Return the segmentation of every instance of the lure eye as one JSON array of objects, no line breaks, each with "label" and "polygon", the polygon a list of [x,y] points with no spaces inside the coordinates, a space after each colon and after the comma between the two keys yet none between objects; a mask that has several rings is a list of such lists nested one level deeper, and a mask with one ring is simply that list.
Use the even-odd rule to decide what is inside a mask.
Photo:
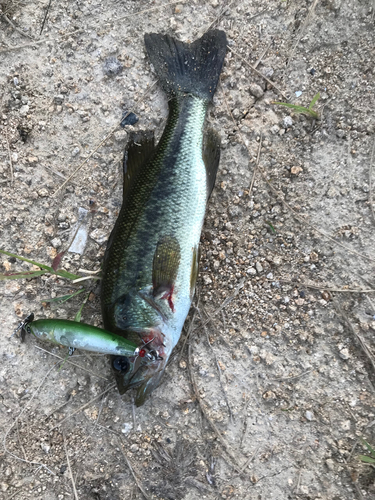
[{"label": "lure eye", "polygon": [[118,371],[123,372],[125,373],[129,371],[130,367],[130,363],[128,359],[126,357],[120,356],[118,356],[114,358],[112,364],[114,369]]}]

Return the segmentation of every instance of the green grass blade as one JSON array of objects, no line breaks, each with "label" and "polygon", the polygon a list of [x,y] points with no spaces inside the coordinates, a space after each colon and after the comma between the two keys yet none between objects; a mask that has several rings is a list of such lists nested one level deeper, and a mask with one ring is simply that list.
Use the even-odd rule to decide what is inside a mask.
[{"label": "green grass blade", "polygon": [[268,221],[266,221],[267,224],[270,228],[272,233],[275,234],[276,232],[276,231],[273,225]]},{"label": "green grass blade", "polygon": [[37,262],[7,251],[0,249],[0,253],[29,263],[39,267],[53,274],[60,276],[64,278],[67,278],[72,280],[80,278],[81,276],[70,273],[64,270],[60,270],[56,271],[51,267]]},{"label": "green grass blade", "polygon": [[58,371],[59,373],[61,369],[62,369],[69,357],[69,354],[67,354],[63,361],[63,362],[59,368]]},{"label": "green grass blade", "polygon": [[297,113],[303,113],[311,116],[316,119],[320,119],[318,113],[309,108],[304,107],[302,106],[296,105],[289,103],[277,102],[273,102],[273,104],[275,104],[287,107],[292,109]]},{"label": "green grass blade", "polygon": [[373,457],[375,458],[375,449],[371,447],[371,446],[365,439],[361,438],[362,443],[363,443],[370,452]]},{"label": "green grass blade", "polygon": [[42,299],[41,302],[59,302],[63,303],[69,300],[75,296],[85,291],[85,289],[83,288],[71,294],[69,294],[53,298],[46,299]]},{"label": "green grass blade", "polygon": [[29,272],[25,271],[27,272],[23,272],[8,274],[0,274],[0,280],[8,280],[25,279],[29,279],[46,274],[46,271],[31,271]]},{"label": "green grass blade", "polygon": [[74,319],[74,321],[79,322],[81,321],[81,316],[83,308],[86,303],[91,292],[89,292],[85,298],[83,302]]},{"label": "green grass blade", "polygon": [[359,455],[359,457],[361,461],[366,463],[375,464],[375,458],[374,458],[367,456],[363,455]]},{"label": "green grass blade", "polygon": [[291,108],[300,113],[304,112],[308,112],[308,109],[302,106],[296,105],[290,103],[278,102],[274,102],[272,103],[290,108]]},{"label": "green grass blade", "polygon": [[310,112],[317,101],[320,97],[320,93],[318,92],[314,97],[309,106],[309,107]]}]

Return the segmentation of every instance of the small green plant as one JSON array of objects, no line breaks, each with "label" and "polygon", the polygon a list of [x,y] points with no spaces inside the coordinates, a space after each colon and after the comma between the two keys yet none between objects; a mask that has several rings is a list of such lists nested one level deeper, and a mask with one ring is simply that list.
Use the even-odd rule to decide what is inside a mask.
[{"label": "small green plant", "polygon": [[291,104],[289,103],[279,102],[275,102],[271,103],[274,104],[284,106],[292,109],[297,113],[302,113],[315,119],[319,119],[320,118],[318,113],[312,109],[313,107],[320,97],[320,93],[318,92],[314,97],[311,102],[308,108],[298,105]]},{"label": "small green plant", "polygon": [[267,225],[268,225],[270,229],[273,234],[276,234],[276,230],[272,224],[268,220],[266,221],[265,221]]},{"label": "small green plant", "polygon": [[367,441],[362,438],[361,439],[362,443],[364,444],[369,451],[370,453],[370,455],[359,455],[359,460],[360,458],[361,462],[367,463],[371,465],[375,466],[375,450]]},{"label": "small green plant", "polygon": [[48,273],[56,275],[70,280],[74,280],[80,278],[81,276],[68,272],[62,269],[57,270],[50,266],[45,265],[18,255],[0,249],[0,253],[29,263],[33,265],[38,266],[42,270],[32,271],[26,271],[17,273],[13,273],[7,272],[0,274],[0,280],[19,279],[28,279],[43,275]]}]

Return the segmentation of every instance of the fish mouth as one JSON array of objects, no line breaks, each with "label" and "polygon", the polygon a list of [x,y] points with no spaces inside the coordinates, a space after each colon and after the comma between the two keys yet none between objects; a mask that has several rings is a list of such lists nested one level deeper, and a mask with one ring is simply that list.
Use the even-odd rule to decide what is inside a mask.
[{"label": "fish mouth", "polygon": [[162,358],[158,358],[152,361],[146,358],[140,358],[139,356],[135,358],[128,358],[121,356],[112,356],[112,367],[119,392],[122,396],[128,389],[137,388],[136,400],[135,402],[136,406],[141,406],[145,401],[150,393],[158,386],[165,368],[167,359]]}]

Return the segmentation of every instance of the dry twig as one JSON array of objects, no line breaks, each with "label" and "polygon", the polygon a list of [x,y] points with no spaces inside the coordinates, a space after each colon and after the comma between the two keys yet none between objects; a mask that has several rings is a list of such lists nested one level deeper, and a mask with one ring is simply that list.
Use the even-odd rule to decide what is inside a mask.
[{"label": "dry twig", "polygon": [[224,6],[218,15],[203,32],[202,34],[203,34],[209,31],[220,19],[232,5],[233,4],[235,0],[232,0],[228,5]]},{"label": "dry twig", "polygon": [[373,166],[375,147],[375,139],[374,141],[371,154],[369,169],[369,200],[370,208],[374,223],[375,223],[375,217],[373,201],[373,195],[372,176]]},{"label": "dry twig", "polygon": [[[222,382],[222,375],[220,366],[215,351],[212,346],[210,342],[209,337],[207,330],[206,325],[203,325],[203,327],[206,337],[207,342],[213,354],[218,372],[219,376],[219,383],[227,405],[230,417],[232,423],[234,422],[233,415],[229,402],[227,395]],[[197,306],[198,313],[202,323],[202,317],[199,309]]]},{"label": "dry twig", "polygon": [[178,0],[165,4],[153,7],[146,9],[133,13],[128,14],[121,17],[113,20],[114,22],[118,22],[128,18],[131,17],[143,14],[160,9],[164,9],[169,6],[177,4],[183,4],[187,1],[185,0]]},{"label": "dry twig", "polygon": [[128,458],[123,450],[122,443],[119,438],[119,448],[123,456],[132,475],[139,489],[143,495],[146,499],[147,500],[151,500],[151,498],[146,492],[143,487],[141,482],[137,476],[136,475],[130,462]]},{"label": "dry twig", "polygon": [[55,475],[55,473],[48,468],[45,464],[38,462],[34,461],[30,461],[22,458],[9,451],[7,447],[7,439],[9,434],[13,427],[17,424],[20,417],[24,414],[31,402],[35,397],[38,393],[40,389],[43,385],[45,381],[56,366],[57,366],[58,362],[56,362],[48,371],[37,388],[28,402],[9,428],[5,433],[3,440],[3,445],[5,452],[12,456],[14,458],[22,462],[27,463],[31,465],[38,465],[38,466],[46,469],[50,474]]},{"label": "dry twig", "polygon": [[24,36],[32,40],[34,40],[32,36],[24,32],[13,23],[8,17],[5,13],[0,13],[0,17],[1,17],[17,32],[23,36]]},{"label": "dry twig", "polygon": [[11,184],[12,185],[13,185],[14,179],[13,169],[13,165],[12,161],[11,154],[10,146],[6,129],[5,130],[5,135],[7,146],[8,153],[9,157],[10,166]]},{"label": "dry twig", "polygon": [[61,39],[62,38],[68,37],[77,34],[81,33],[85,30],[83,29],[79,29],[74,31],[63,34],[58,37],[52,38],[46,38],[39,40],[35,40],[29,43],[21,45],[8,47],[5,48],[0,50],[0,54],[20,49],[34,46],[42,43],[56,41]]},{"label": "dry twig", "polygon": [[47,18],[50,8],[52,1],[53,0],[49,0],[49,2],[47,6],[44,18],[42,24],[40,32],[40,36],[42,34]]},{"label": "dry twig", "polygon": [[75,500],[79,500],[78,494],[76,488],[75,483],[72,472],[69,458],[66,445],[66,440],[64,432],[63,433],[63,438],[64,448],[66,456],[69,473],[71,480],[74,494]]},{"label": "dry twig", "polygon": [[342,308],[338,301],[332,296],[332,300],[334,304],[337,311],[345,321],[347,325],[355,337],[358,341],[363,351],[368,358],[375,372],[375,361],[374,357],[365,341],[363,337],[356,332],[347,315]]},{"label": "dry twig", "polygon": [[[121,123],[126,117],[130,115],[132,111],[129,111],[121,120],[118,124],[115,125],[105,137],[94,149],[89,155],[75,170],[64,182],[53,194],[52,197],[55,197],[58,192],[62,190],[65,186],[99,149],[113,134],[117,130]],[[139,104],[142,103],[156,83],[155,80],[145,92],[142,98],[138,102]],[[88,279],[88,277],[78,279],[78,281],[82,281]]]},{"label": "dry twig", "polygon": [[57,358],[78,368],[91,374],[91,375],[109,382],[111,380],[107,378],[99,375],[93,372],[88,369],[81,366],[75,363],[74,363],[68,359],[59,356],[40,347],[35,345],[35,349],[36,348],[45,352]]},{"label": "dry twig", "polygon": [[287,96],[285,95],[283,91],[278,88],[275,83],[270,80],[247,61],[244,57],[234,50],[231,47],[227,46],[228,50],[238,57],[252,70],[266,81],[274,88],[287,100],[288,100]]},{"label": "dry twig", "polygon": [[273,185],[269,182],[265,173],[259,165],[258,169],[261,173],[266,183],[272,191],[281,202],[293,215],[296,219],[300,221],[303,225],[311,228],[326,238],[335,243],[335,245],[339,246],[343,248],[348,252],[352,254],[356,255],[367,260],[371,262],[375,262],[375,259],[354,250],[341,243],[330,236],[322,230],[318,228],[299,215],[284,199]]},{"label": "dry twig", "polygon": [[93,398],[88,402],[61,420],[60,422],[50,429],[50,432],[55,429],[61,426],[61,424],[76,414],[88,407],[99,398],[114,388],[117,384],[113,383],[108,388],[98,395]]},{"label": "dry twig", "polygon": [[[61,191],[66,185],[78,172],[89,160],[97,151],[113,134],[118,128],[120,124],[116,124],[105,137],[94,149],[86,158],[62,184],[57,189],[53,194],[52,197],[55,197],[59,191]],[[86,277],[82,279],[88,279]],[[129,111],[128,116],[130,113]]]},{"label": "dry twig", "polygon": [[297,39],[292,49],[288,58],[288,62],[291,59],[297,46],[299,43],[312,16],[314,12],[316,6],[318,2],[318,0],[314,0],[310,7],[309,11],[304,22],[299,31]]},{"label": "dry twig", "polygon": [[191,357],[191,344],[189,344],[188,351],[188,365],[189,373],[194,393],[197,400],[199,404],[203,414],[210,425],[222,446],[226,452],[231,458],[234,462],[233,465],[237,471],[241,471],[242,466],[238,458],[233,450],[229,444],[225,439],[215,424],[210,417],[206,408],[206,407],[201,398],[199,392],[193,372],[192,368]]},{"label": "dry twig", "polygon": [[309,288],[318,290],[322,290],[330,292],[335,292],[358,293],[371,293],[375,292],[375,289],[345,289],[337,287],[329,287],[331,286],[323,283],[321,284],[315,284],[303,283],[291,280],[278,279],[280,280],[277,280],[281,283],[291,284],[296,285],[300,288]]},{"label": "dry twig", "polygon": [[260,135],[260,138],[258,150],[256,163],[254,168],[252,177],[250,185],[249,190],[248,196],[250,197],[252,192],[255,180],[256,173],[259,166],[260,157],[262,142],[262,135]]}]

